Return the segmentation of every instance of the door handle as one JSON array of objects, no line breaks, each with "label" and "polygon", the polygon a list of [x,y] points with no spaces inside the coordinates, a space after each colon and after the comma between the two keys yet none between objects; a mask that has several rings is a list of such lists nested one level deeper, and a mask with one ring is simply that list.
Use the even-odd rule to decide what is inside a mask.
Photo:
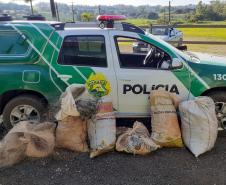
[{"label": "door handle", "polygon": [[58,75],[56,76],[62,80],[62,81],[67,82],[68,80],[72,78],[72,76],[71,75],[67,75],[61,74],[62,75]]}]

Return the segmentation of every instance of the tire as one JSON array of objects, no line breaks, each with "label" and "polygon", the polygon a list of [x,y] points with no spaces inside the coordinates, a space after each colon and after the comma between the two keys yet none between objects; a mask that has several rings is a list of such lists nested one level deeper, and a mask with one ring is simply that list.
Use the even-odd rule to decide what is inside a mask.
[{"label": "tire", "polygon": [[[38,122],[42,121],[46,118],[47,108],[46,103],[40,98],[36,96],[32,95],[24,94],[25,95],[21,95],[14,98],[9,101],[4,108],[3,113],[3,123],[4,125],[7,130],[11,129],[17,122],[17,121],[16,119],[14,120],[13,118],[17,118],[19,114],[23,115],[18,121],[32,121]],[[25,112],[24,114],[25,110],[27,110],[30,112],[29,117]],[[15,115],[15,112],[17,112],[17,116],[15,116],[13,117],[13,112]],[[29,118],[32,117],[33,119]],[[36,115],[37,113],[37,117]]]},{"label": "tire", "polygon": [[214,91],[216,92],[212,92],[206,95],[212,98],[216,104],[216,112],[219,123],[219,127],[220,126],[224,129],[226,129],[226,107],[225,108],[222,106],[226,106],[226,93],[225,91]]},{"label": "tire", "polygon": [[213,102],[225,102],[226,104],[226,92],[224,91],[214,91],[216,92],[212,92],[206,95],[210,97],[215,101]]}]

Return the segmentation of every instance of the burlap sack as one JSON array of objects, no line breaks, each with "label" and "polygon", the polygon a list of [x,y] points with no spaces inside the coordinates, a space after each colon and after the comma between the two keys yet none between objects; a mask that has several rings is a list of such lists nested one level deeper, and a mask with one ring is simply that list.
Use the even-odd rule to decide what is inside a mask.
[{"label": "burlap sack", "polygon": [[163,147],[183,147],[183,145],[181,137],[181,133],[179,125],[177,116],[176,109],[180,101],[179,100],[176,96],[166,91],[158,90],[154,91],[151,91],[150,95],[151,113],[151,121],[152,131],[151,138],[158,144]]},{"label": "burlap sack", "polygon": [[79,117],[69,116],[58,122],[58,126],[56,130],[56,146],[60,148],[63,148],[77,152],[87,152],[89,151],[86,140],[87,138],[87,125],[85,121],[81,121],[83,120]]},{"label": "burlap sack", "polygon": [[118,140],[118,137],[127,132],[129,131],[127,130],[132,130],[132,128],[128,127],[120,126],[122,127],[116,127],[116,137]]},{"label": "burlap sack", "polygon": [[[7,134],[1,142],[0,145],[0,167],[4,167],[13,165],[20,162],[22,160],[27,156],[25,156],[25,152],[27,145],[27,144],[23,142],[24,135],[23,134],[23,133],[15,133],[11,134]],[[21,139],[22,137],[22,141]]]},{"label": "burlap sack", "polygon": [[33,124],[29,122],[25,121],[19,123],[12,128],[4,138],[0,145],[0,166],[8,166],[17,163],[23,159],[27,156],[32,157],[44,157],[50,155],[53,151],[55,145],[55,141],[54,132],[56,125],[53,123],[46,122],[38,124]]},{"label": "burlap sack", "polygon": [[25,133],[25,138],[27,141],[27,148],[25,152],[26,156],[33,157],[45,157],[49,155],[54,151],[55,143],[55,138],[54,134],[56,126],[56,124],[48,122],[43,122],[45,123],[41,123],[34,126],[30,132],[31,133]]},{"label": "burlap sack", "polygon": [[134,154],[145,155],[150,153],[153,151],[154,151],[161,147],[160,146],[154,143],[150,137],[150,135],[147,129],[143,124],[139,122],[135,122],[132,129],[129,128],[127,131],[120,136],[119,136],[117,141],[116,144],[116,150],[120,152],[125,152]]},{"label": "burlap sack", "polygon": [[68,87],[67,87],[66,91],[62,94],[59,101],[57,105],[57,107],[59,110],[55,117],[58,120],[62,120],[68,116],[73,116],[77,117],[80,116],[83,120],[87,120],[93,117],[97,112],[98,99],[95,98],[91,96],[85,88],[85,86],[76,84],[73,84]]},{"label": "burlap sack", "polygon": [[16,133],[23,133],[24,137],[19,139],[21,140],[25,143],[27,143],[27,146],[25,151],[25,155],[31,157],[45,157],[49,155],[53,152],[55,144],[55,138],[54,134],[56,126],[56,124],[54,123],[49,122],[45,122],[37,124],[31,123],[27,121],[24,121],[19,123],[10,130],[9,134]]},{"label": "burlap sack", "polygon": [[211,98],[207,97],[199,97],[194,100],[185,101],[180,104],[179,107],[181,117],[182,125],[182,132],[183,140],[185,144],[193,154],[197,157],[202,154],[206,152],[211,150],[214,146],[217,138],[218,130],[218,122],[215,111],[215,104],[213,100]]},{"label": "burlap sack", "polygon": [[98,113],[96,116],[96,118],[88,121],[88,133],[90,144],[91,151],[90,153],[90,157],[93,158],[107,152],[114,150],[115,146],[116,138],[116,122],[114,114],[111,99],[108,97],[104,97],[106,98],[102,98],[102,103],[99,104],[98,109]]}]

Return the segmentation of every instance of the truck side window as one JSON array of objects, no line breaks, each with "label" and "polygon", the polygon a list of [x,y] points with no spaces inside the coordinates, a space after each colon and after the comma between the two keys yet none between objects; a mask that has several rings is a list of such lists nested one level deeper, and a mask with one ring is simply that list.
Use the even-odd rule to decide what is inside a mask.
[{"label": "truck side window", "polygon": [[1,56],[12,55],[12,56],[25,55],[29,50],[29,45],[26,41],[20,34],[15,31],[11,30],[6,30],[8,31],[0,31],[0,58]]},{"label": "truck side window", "polygon": [[[165,69],[169,69],[171,61],[171,57],[165,52],[158,48],[148,43],[147,43],[135,38],[131,38],[119,36],[115,38],[116,46],[118,49],[118,55],[121,69],[122,68],[146,68]],[[149,51],[152,52],[150,58],[149,58],[147,63],[145,65],[144,62],[145,58],[149,52]]]},{"label": "truck side window", "polygon": [[59,64],[66,65],[91,66],[96,67],[107,67],[107,60],[106,51],[105,40],[104,36],[67,36],[64,40],[63,44],[58,61]]}]

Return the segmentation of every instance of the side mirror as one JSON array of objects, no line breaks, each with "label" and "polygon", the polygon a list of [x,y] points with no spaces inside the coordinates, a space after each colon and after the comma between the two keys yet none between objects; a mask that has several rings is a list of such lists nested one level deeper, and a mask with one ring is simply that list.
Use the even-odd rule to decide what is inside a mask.
[{"label": "side mirror", "polygon": [[175,31],[172,29],[170,29],[170,37],[175,36]]},{"label": "side mirror", "polygon": [[177,58],[174,58],[171,64],[171,69],[179,69],[183,67],[183,63]]},{"label": "side mirror", "polygon": [[172,30],[170,33],[170,37],[176,36],[175,35],[175,34]]}]

